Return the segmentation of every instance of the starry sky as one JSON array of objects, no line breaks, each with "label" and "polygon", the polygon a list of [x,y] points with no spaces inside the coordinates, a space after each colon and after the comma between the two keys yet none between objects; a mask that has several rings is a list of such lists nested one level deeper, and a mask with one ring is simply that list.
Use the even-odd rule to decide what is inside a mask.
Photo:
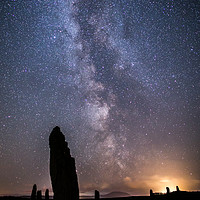
[{"label": "starry sky", "polygon": [[149,194],[149,189],[156,191],[164,191],[167,185],[174,191],[177,184],[183,190],[200,190],[200,174],[199,170],[200,162],[200,62],[199,56],[200,4],[198,0],[88,0],[33,0],[29,1],[21,0],[0,0],[0,73],[1,77],[0,82],[0,194],[30,194],[33,184],[37,183],[38,189],[51,188],[49,173],[49,145],[48,140],[51,130],[58,125],[65,136],[72,154],[75,158],[80,190],[81,194],[91,194],[96,189],[103,193],[115,191],[121,191],[136,195]]}]

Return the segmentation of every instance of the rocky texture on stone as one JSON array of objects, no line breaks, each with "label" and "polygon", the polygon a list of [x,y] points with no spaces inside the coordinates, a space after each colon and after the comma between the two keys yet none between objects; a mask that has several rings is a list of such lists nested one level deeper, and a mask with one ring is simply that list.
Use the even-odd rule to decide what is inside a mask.
[{"label": "rocky texture on stone", "polygon": [[79,192],[78,183],[75,164],[75,160],[70,154],[70,149],[68,148],[68,144],[65,140],[65,137],[58,126],[52,130],[52,131],[49,137],[50,155],[50,172],[52,187],[54,194],[54,199],[57,200],[78,200],[79,198]]}]

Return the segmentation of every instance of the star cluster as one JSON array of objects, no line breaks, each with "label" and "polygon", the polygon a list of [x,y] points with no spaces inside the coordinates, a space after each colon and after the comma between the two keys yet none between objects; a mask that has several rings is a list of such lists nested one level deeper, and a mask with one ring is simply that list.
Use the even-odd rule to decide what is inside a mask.
[{"label": "star cluster", "polygon": [[194,190],[200,190],[199,158],[200,118],[199,37],[199,3],[195,1],[167,1],[96,0],[92,1],[86,0],[49,0],[45,1],[37,0],[29,1],[5,0],[0,3],[1,38],[0,61],[0,71],[1,75],[0,86],[1,97],[0,102],[0,161],[0,194],[28,194],[35,182],[39,188],[45,189],[51,187],[49,175],[49,156],[48,137],[53,127],[59,125],[68,142],[72,154],[75,158],[81,194],[87,194],[97,189],[104,193],[114,191],[124,191],[133,194],[148,194],[150,188],[160,191],[167,186],[174,187],[178,184],[181,189]]}]

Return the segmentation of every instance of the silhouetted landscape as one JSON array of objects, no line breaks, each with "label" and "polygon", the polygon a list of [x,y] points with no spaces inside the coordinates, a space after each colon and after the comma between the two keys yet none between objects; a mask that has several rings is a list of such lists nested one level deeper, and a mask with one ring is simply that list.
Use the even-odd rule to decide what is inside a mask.
[{"label": "silhouetted landscape", "polygon": [[[120,197],[106,198],[103,196],[104,197],[99,197],[105,200],[199,200],[200,198],[200,192],[194,192],[180,191],[179,193],[175,192],[173,192],[169,194],[156,194],[152,196],[138,196]],[[0,200],[26,200],[32,198],[27,196],[25,197],[14,197],[8,196],[6,197],[0,197]],[[84,198],[85,200],[96,199],[91,197],[89,198]],[[45,197],[43,195],[41,199],[45,199]],[[51,199],[53,199],[53,197],[48,198]],[[36,199],[38,200],[37,197]],[[80,199],[82,199],[81,197]]]},{"label": "silhouetted landscape", "polygon": [[[35,183],[33,186],[32,191],[30,196],[23,196],[19,197],[9,196],[0,197],[0,199],[5,200],[21,200],[25,199],[36,200],[40,200],[44,199],[47,200],[51,199],[60,200],[74,200],[83,199],[83,197],[79,197],[79,190],[77,174],[76,175],[75,158],[71,157],[70,150],[68,144],[65,140],[65,136],[57,125],[52,131],[49,137],[50,157],[50,174],[53,192],[55,196],[49,196],[49,189],[46,189],[44,197],[42,191],[37,189],[37,185]],[[151,188],[149,196],[130,196],[130,194],[122,192],[112,192],[105,195],[101,195],[99,191],[95,190],[94,193],[94,197],[84,197],[84,199],[93,199],[97,200],[101,198],[107,200],[145,200],[149,199],[154,200],[163,200],[167,199],[172,200],[200,200],[200,192],[193,192],[181,191],[177,185],[176,187],[176,191],[170,192],[170,188],[166,186],[166,193],[154,193]]]}]

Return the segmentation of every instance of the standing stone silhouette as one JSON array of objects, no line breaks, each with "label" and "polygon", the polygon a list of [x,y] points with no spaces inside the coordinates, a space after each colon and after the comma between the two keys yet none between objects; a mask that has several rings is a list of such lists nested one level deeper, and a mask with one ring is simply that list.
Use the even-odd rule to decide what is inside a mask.
[{"label": "standing stone silhouette", "polygon": [[36,200],[37,189],[37,185],[35,184],[34,183],[31,195],[31,200]]},{"label": "standing stone silhouette", "polygon": [[100,196],[100,194],[98,190],[95,190],[95,200],[99,200]]},{"label": "standing stone silhouette", "polygon": [[42,192],[43,191],[39,190],[37,192],[37,200],[42,200]]},{"label": "standing stone silhouette", "polygon": [[45,194],[45,200],[49,200],[49,191],[50,190],[46,189]]},{"label": "standing stone silhouette", "polygon": [[180,190],[178,186],[176,186],[176,191],[179,192],[180,192]]},{"label": "standing stone silhouette", "polygon": [[150,196],[153,196],[153,191],[154,190],[150,189]]},{"label": "standing stone silhouette", "polygon": [[68,148],[68,144],[65,140],[65,137],[60,130],[60,129],[57,125],[52,131],[49,137],[50,155],[50,172],[52,187],[54,194],[54,199],[57,200],[78,200],[79,198],[79,192],[78,183],[75,164],[75,160],[70,154],[70,149]]},{"label": "standing stone silhouette", "polygon": [[166,186],[167,194],[170,194],[170,190],[168,186],[167,188]]}]

